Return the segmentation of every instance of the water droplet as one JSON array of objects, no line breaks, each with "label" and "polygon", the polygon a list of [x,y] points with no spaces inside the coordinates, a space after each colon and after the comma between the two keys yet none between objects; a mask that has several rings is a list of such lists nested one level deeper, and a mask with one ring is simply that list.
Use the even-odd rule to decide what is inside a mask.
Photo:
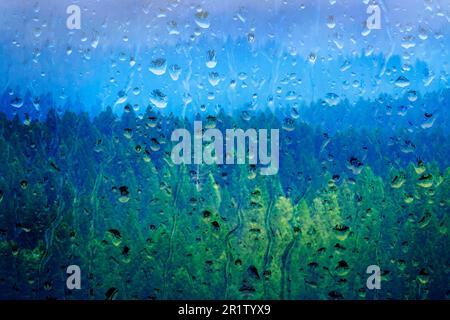
[{"label": "water droplet", "polygon": [[183,96],[183,102],[185,106],[186,104],[186,106],[192,102],[192,96],[188,93],[184,93]]},{"label": "water droplet", "polygon": [[176,81],[178,80],[181,73],[181,68],[176,64],[174,64],[169,66],[169,74],[172,80]]},{"label": "water droplet", "polygon": [[247,75],[245,72],[240,72],[238,75],[238,79],[242,81],[246,80],[248,76]]},{"label": "water droplet", "polygon": [[429,281],[430,277],[428,272],[423,268],[422,268],[417,276],[417,278],[418,282],[422,285],[426,285]]},{"label": "water droplet", "polygon": [[404,202],[408,204],[412,203],[414,201],[414,197],[413,195],[408,193],[409,194],[405,194],[404,197]]},{"label": "water droplet", "polygon": [[404,271],[406,268],[406,261],[402,259],[399,259],[397,262],[398,267],[400,271]]},{"label": "water droplet", "polygon": [[166,107],[168,103],[168,97],[158,89],[154,90],[153,90],[149,101],[157,107],[162,109]]},{"label": "water droplet", "polygon": [[33,34],[36,38],[40,37],[40,36],[42,33],[42,29],[39,27],[37,27],[33,29]]},{"label": "water droplet", "polygon": [[134,92],[132,93],[136,96],[139,95],[141,91],[139,87],[135,87],[132,92]]},{"label": "water droplet", "polygon": [[123,132],[125,138],[130,139],[132,138],[133,134],[133,130],[130,128],[125,128],[124,130],[124,134]]},{"label": "water droplet", "polygon": [[423,188],[431,188],[433,184],[433,176],[430,174],[423,174],[418,180],[417,185]]},{"label": "water droplet", "polygon": [[107,231],[107,235],[108,237],[111,241],[113,245],[117,247],[118,246],[120,245],[122,241],[122,237],[120,231],[116,229],[110,229]]},{"label": "water droplet", "polygon": [[334,16],[328,16],[327,21],[327,26],[330,30],[331,29],[335,28],[336,24]]},{"label": "water droplet", "polygon": [[128,97],[127,96],[126,92],[123,90],[122,90],[118,92],[118,99],[116,100],[116,104],[121,104],[126,102]]},{"label": "water droplet", "polygon": [[418,222],[419,228],[424,228],[428,226],[431,221],[432,214],[430,212],[426,212],[419,220]]},{"label": "water droplet", "polygon": [[94,38],[91,42],[91,47],[95,49],[96,48],[97,48],[99,41],[99,36],[97,35],[96,34]]},{"label": "water droplet", "polygon": [[219,84],[220,80],[219,74],[216,72],[210,72],[209,75],[208,79],[209,83],[213,86],[217,86]]},{"label": "water droplet", "polygon": [[421,124],[421,128],[424,129],[428,129],[432,127],[433,127],[434,123],[436,119],[436,117],[433,117],[433,115],[429,113],[425,113],[425,121]]},{"label": "water droplet", "polygon": [[419,27],[419,38],[422,40],[427,40],[428,38],[428,33],[427,29],[423,27]]},{"label": "water droplet", "polygon": [[331,107],[337,106],[340,102],[340,98],[337,94],[333,93],[328,93],[327,95],[326,93],[325,100],[326,104]]},{"label": "water droplet", "polygon": [[333,229],[333,231],[335,235],[338,240],[343,241],[347,238],[350,232],[350,228],[348,226],[342,225],[336,225]]},{"label": "water droplet", "polygon": [[[128,187],[124,186],[120,186],[122,187],[119,187],[120,195],[119,199],[118,197],[119,202],[123,203],[127,203],[129,200],[129,194]],[[120,233],[119,234],[120,236]]]},{"label": "water droplet", "polygon": [[433,81],[435,77],[436,76],[432,73],[431,72],[428,76],[423,79],[422,80],[425,87],[428,87]]},{"label": "water droplet", "polygon": [[346,261],[344,260],[342,260],[338,262],[338,264],[335,269],[337,274],[342,277],[345,277],[350,271],[350,269]]},{"label": "water droplet", "polygon": [[106,300],[114,300],[118,293],[118,289],[117,289],[113,287],[109,289],[108,289],[105,294]]},{"label": "water droplet", "polygon": [[15,97],[11,102],[11,106],[15,108],[20,108],[22,107],[24,102],[22,101],[24,100],[19,97]]},{"label": "water droplet", "polygon": [[343,72],[344,72],[350,68],[351,67],[351,63],[347,60],[346,59],[340,68],[340,71]]},{"label": "water droplet", "polygon": [[32,101],[32,104],[37,111],[41,110],[40,109],[40,98],[38,97],[34,97]]},{"label": "water droplet", "polygon": [[407,97],[410,102],[414,102],[418,99],[417,92],[413,90],[409,91],[408,90]]},{"label": "water droplet", "polygon": [[254,43],[256,38],[254,33],[252,32],[251,32],[247,34],[247,39],[250,44]]},{"label": "water droplet", "polygon": [[28,181],[26,180],[22,180],[20,183],[21,188],[25,190],[26,188],[27,190],[28,185]]},{"label": "water droplet", "polygon": [[207,29],[210,27],[209,14],[207,11],[201,10],[195,14],[195,22],[197,25],[198,26],[203,29]]},{"label": "water droplet", "polygon": [[297,99],[297,95],[295,91],[288,91],[285,98],[288,101],[296,100]]},{"label": "water droplet", "polygon": [[215,68],[215,67],[217,64],[216,54],[214,50],[208,50],[207,55],[207,57],[206,66],[211,69],[211,68]]},{"label": "water droplet", "polygon": [[404,174],[402,173],[396,176],[395,176],[391,183],[391,187],[395,189],[399,189],[404,184],[406,180]]},{"label": "water droplet", "polygon": [[298,119],[300,116],[299,112],[296,106],[293,106],[291,110],[291,117],[294,119]]},{"label": "water droplet", "polygon": [[347,167],[347,168],[351,170],[353,174],[360,174],[362,170],[364,164],[357,158],[355,157],[351,157],[348,162]]},{"label": "water droplet", "polygon": [[402,40],[401,46],[406,49],[414,48],[416,45],[415,40],[414,42],[414,37],[409,35],[410,36],[405,36]]},{"label": "water droplet", "polygon": [[419,160],[417,164],[418,165],[414,167],[416,173],[420,175],[422,174],[426,171],[426,167],[424,163],[422,162],[424,161]]},{"label": "water droplet", "polygon": [[167,66],[166,59],[162,58],[159,58],[152,61],[150,65],[149,70],[150,71],[154,74],[160,76],[165,74]]},{"label": "water droplet", "polygon": [[248,110],[245,110],[241,111],[241,118],[245,121],[249,121],[251,118],[251,114]]},{"label": "water droplet", "polygon": [[408,140],[405,140],[401,142],[400,149],[403,153],[413,153],[415,151],[416,147],[414,143],[412,141]]},{"label": "water droplet", "polygon": [[308,57],[308,61],[312,64],[315,64],[317,57],[315,53],[311,52]]},{"label": "water droplet", "polygon": [[295,120],[294,120],[290,118],[285,118],[283,122],[282,127],[285,131],[291,132],[291,131],[295,130]]},{"label": "water droplet", "polygon": [[267,97],[267,103],[268,107],[272,108],[273,106],[274,108],[275,102],[273,96],[272,97],[271,95]]},{"label": "water droplet", "polygon": [[395,85],[400,88],[404,88],[409,86],[410,85],[410,81],[405,77],[403,76],[399,76],[395,82]]},{"label": "water droplet", "polygon": [[134,66],[136,63],[136,61],[134,57],[130,57],[129,63],[130,67],[134,67]]},{"label": "water droplet", "polygon": [[217,118],[215,116],[209,115],[206,120],[207,120],[205,126],[206,129],[212,129],[216,127]]},{"label": "water droplet", "polygon": [[179,35],[180,33],[177,28],[177,22],[173,20],[172,20],[167,23],[167,27],[169,35]]},{"label": "water droplet", "polygon": [[152,138],[150,142],[151,143],[150,146],[151,150],[156,152],[160,150],[160,145],[159,141],[155,138]]}]

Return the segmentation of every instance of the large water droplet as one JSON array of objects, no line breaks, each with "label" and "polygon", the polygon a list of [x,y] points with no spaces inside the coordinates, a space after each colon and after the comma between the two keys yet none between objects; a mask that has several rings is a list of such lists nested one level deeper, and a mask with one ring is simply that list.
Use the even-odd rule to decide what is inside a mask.
[{"label": "large water droplet", "polygon": [[21,108],[23,105],[23,99],[19,97],[15,97],[11,102],[11,106],[15,108]]},{"label": "large water droplet", "polygon": [[282,126],[283,130],[290,132],[294,130],[295,130],[295,120],[294,120],[290,118],[284,118]]},{"label": "large water droplet", "polygon": [[154,89],[156,90],[153,90],[150,98],[150,102],[154,104],[157,107],[162,109],[166,107],[168,103],[168,97],[158,89]]},{"label": "large water droplet", "polygon": [[198,26],[203,29],[207,29],[210,27],[209,14],[207,11],[201,10],[195,14],[195,21]]},{"label": "large water droplet", "polygon": [[329,16],[327,20],[327,26],[328,28],[333,29],[336,25],[334,16]]},{"label": "large water droplet", "polygon": [[159,58],[152,61],[150,66],[149,69],[153,74],[160,76],[165,74],[167,66],[166,59],[162,58]]}]

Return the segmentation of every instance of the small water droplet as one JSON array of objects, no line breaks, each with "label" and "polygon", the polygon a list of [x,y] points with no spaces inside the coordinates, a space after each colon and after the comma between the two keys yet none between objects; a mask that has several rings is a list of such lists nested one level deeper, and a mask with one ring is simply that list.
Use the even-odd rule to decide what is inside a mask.
[{"label": "small water droplet", "polygon": [[337,106],[340,102],[340,98],[337,94],[333,93],[327,93],[325,97],[325,101],[328,106],[332,107]]},{"label": "small water droplet", "polygon": [[169,66],[169,74],[172,80],[176,81],[178,80],[181,73],[181,68],[176,64],[174,64]]},{"label": "small water droplet", "polygon": [[409,86],[410,85],[410,81],[405,77],[403,76],[399,76],[395,82],[395,85],[400,88],[404,88]]},{"label": "small water droplet", "polygon": [[213,86],[217,86],[219,84],[220,80],[219,74],[216,72],[210,72],[209,75],[208,80],[212,87]]},{"label": "small water droplet", "polygon": [[308,61],[312,64],[315,64],[317,57],[315,53],[311,52],[308,57]]},{"label": "small water droplet", "polygon": [[254,43],[256,38],[254,33],[252,32],[251,32],[247,34],[247,39],[250,44]]},{"label": "small water droplet", "polygon": [[132,92],[134,92],[132,93],[136,96],[139,95],[141,91],[139,87],[135,87]]},{"label": "small water droplet", "polygon": [[126,92],[123,90],[122,90],[118,92],[118,99],[116,100],[116,104],[121,104],[126,102],[128,98]]},{"label": "small water droplet", "polygon": [[207,57],[206,66],[211,69],[211,68],[215,68],[216,64],[217,66],[216,54],[214,50],[208,50],[207,55]]}]

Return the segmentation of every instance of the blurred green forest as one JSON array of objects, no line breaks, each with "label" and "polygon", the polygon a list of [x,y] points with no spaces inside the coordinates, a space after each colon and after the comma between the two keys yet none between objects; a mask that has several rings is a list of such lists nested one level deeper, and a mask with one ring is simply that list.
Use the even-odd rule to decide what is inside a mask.
[{"label": "blurred green forest", "polygon": [[[127,105],[122,115],[117,117],[109,108],[93,119],[84,113],[49,111],[45,121],[10,119],[0,113],[0,299],[450,299],[450,263],[448,222],[450,209],[450,140],[447,133],[438,127],[420,131],[347,129],[333,133],[297,120],[285,121],[263,111],[251,120],[223,114],[201,117],[204,128],[280,128],[280,172],[273,176],[261,176],[255,165],[173,165],[170,156],[173,144],[169,136],[175,128],[192,128],[192,121],[169,115],[163,115],[150,108],[139,116]],[[379,265],[382,271],[381,290],[368,290],[366,268],[370,265]],[[80,266],[82,274],[81,290],[68,290],[66,268],[74,264]]]}]

